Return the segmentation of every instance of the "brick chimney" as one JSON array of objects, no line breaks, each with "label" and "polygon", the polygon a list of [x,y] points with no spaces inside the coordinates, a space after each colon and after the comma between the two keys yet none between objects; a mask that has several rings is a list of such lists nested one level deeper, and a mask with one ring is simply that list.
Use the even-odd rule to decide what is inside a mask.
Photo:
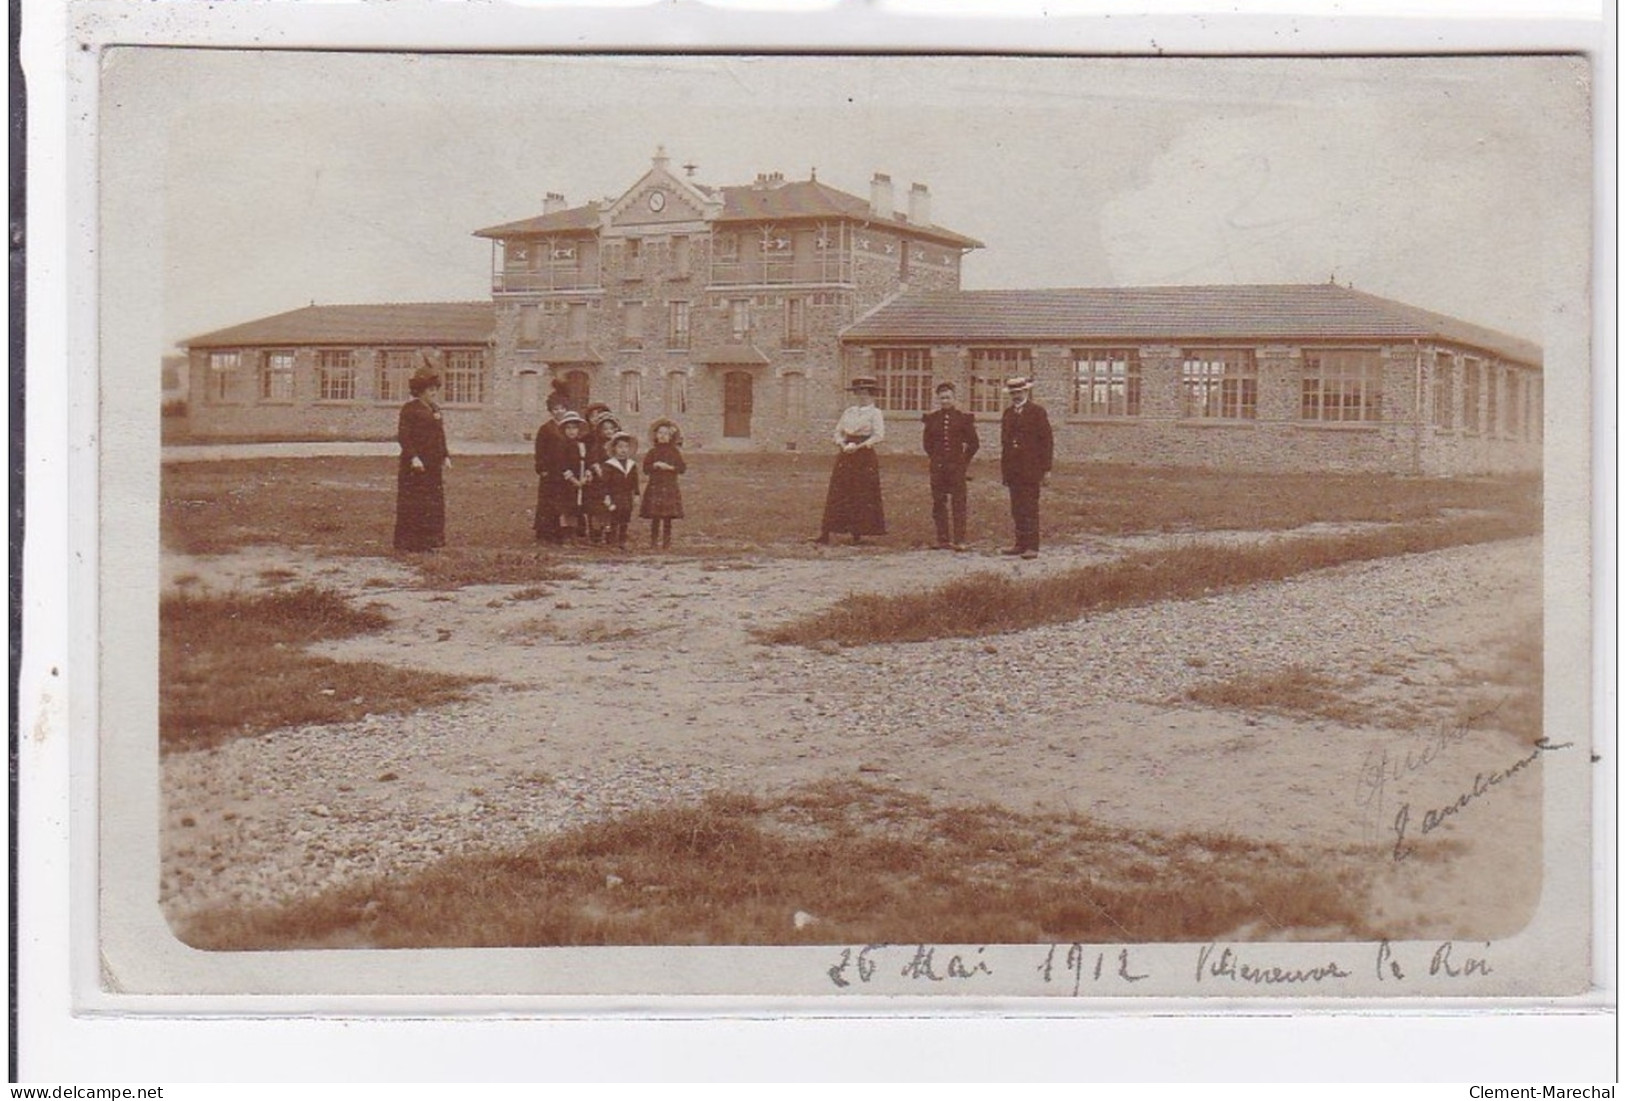
[{"label": "brick chimney", "polygon": [[892,181],[889,175],[876,172],[871,180],[871,216],[877,219],[892,220],[895,214],[893,199]]},{"label": "brick chimney", "polygon": [[911,185],[908,203],[908,219],[913,224],[921,226],[931,226],[930,192],[927,186],[916,182]]},{"label": "brick chimney", "polygon": [[544,215],[552,214],[566,209],[566,201],[563,193],[549,192],[545,195],[543,210]]}]

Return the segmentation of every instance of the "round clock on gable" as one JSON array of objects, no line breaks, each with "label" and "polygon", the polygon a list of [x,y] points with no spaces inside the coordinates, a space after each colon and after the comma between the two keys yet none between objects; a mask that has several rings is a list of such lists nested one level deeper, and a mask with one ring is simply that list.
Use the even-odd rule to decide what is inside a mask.
[{"label": "round clock on gable", "polygon": [[652,212],[657,213],[662,211],[666,202],[666,197],[663,191],[658,189],[650,192],[647,199],[647,205]]}]

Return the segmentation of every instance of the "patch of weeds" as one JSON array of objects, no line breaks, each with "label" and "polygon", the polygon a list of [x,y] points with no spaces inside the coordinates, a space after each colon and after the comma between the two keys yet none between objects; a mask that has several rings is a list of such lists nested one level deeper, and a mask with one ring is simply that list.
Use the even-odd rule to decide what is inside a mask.
[{"label": "patch of weeds", "polygon": [[522,588],[510,593],[507,599],[511,602],[520,602],[544,599],[552,594],[553,590],[546,586],[535,585]]},{"label": "patch of weeds", "polygon": [[451,590],[470,585],[524,585],[552,581],[574,580],[583,576],[578,568],[559,565],[541,551],[480,548],[447,548],[434,555],[422,556],[413,562],[424,587]]},{"label": "patch of weeds", "polygon": [[260,570],[257,576],[262,583],[268,585],[281,585],[298,579],[298,574],[294,571],[280,567]]},{"label": "patch of weeds", "polygon": [[643,629],[627,626],[617,627],[608,622],[600,621],[585,625],[572,633],[572,641],[593,644],[598,644],[626,640],[639,637],[647,632]]},{"label": "patch of weeds", "polygon": [[372,577],[365,580],[362,584],[362,588],[375,589],[385,589],[395,587],[396,583],[388,579],[379,577]]},{"label": "patch of weeds", "polygon": [[1382,934],[1365,922],[1370,886],[1366,865],[1338,853],[1254,843],[1226,835],[1171,835],[1108,828],[1081,816],[1022,815],[992,807],[947,807],[878,787],[842,783],[816,786],[773,798],[718,793],[701,802],[642,810],[586,825],[507,853],[451,856],[426,871],[394,880],[368,880],[275,910],[210,910],[177,932],[196,948],[226,950],[361,945],[388,947],[688,944],[1130,943],[1210,940],[1247,927],[1270,939],[1337,936],[1364,941]]},{"label": "patch of weeds", "polygon": [[543,640],[557,640],[563,637],[560,627],[551,616],[530,617],[506,628],[499,633],[499,637],[507,642],[528,645]]},{"label": "patch of weeds", "polygon": [[375,605],[356,609],[340,593],[308,586],[255,594],[169,595],[160,602],[160,745],[162,750],[199,748],[292,725],[324,724],[356,720],[367,714],[402,713],[466,697],[465,688],[479,680],[397,668],[370,662],[340,662],[305,654],[304,644],[382,629],[390,621]]},{"label": "patch of weeds", "polygon": [[1114,561],[1031,578],[982,571],[924,591],[896,594],[854,594],[827,609],[755,634],[762,642],[810,645],[825,640],[852,645],[982,636],[1077,619],[1087,614],[1170,600],[1191,599],[1349,563],[1527,536],[1538,531],[1538,515],[1469,516],[1442,522],[1424,522],[1330,536],[1292,537],[1245,545],[1190,545],[1129,555]]},{"label": "patch of weeds", "polygon": [[528,618],[502,631],[500,636],[511,643],[530,644],[543,640],[590,644],[600,644],[638,637],[647,632],[635,627],[618,627],[606,621],[598,621],[578,626],[566,626],[550,616]]},{"label": "patch of weeds", "polygon": [[1184,695],[1184,699],[1204,706],[1244,711],[1315,716],[1353,725],[1369,721],[1371,707],[1352,698],[1356,685],[1349,681],[1333,678],[1301,665],[1293,665],[1281,670],[1267,673],[1246,673],[1191,688]]}]

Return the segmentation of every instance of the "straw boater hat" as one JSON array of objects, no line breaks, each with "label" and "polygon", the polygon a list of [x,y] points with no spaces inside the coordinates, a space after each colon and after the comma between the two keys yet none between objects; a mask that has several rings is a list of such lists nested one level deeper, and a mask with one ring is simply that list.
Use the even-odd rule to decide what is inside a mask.
[{"label": "straw boater hat", "polygon": [[881,390],[877,379],[869,376],[860,376],[852,379],[847,388],[850,393],[866,392],[878,394]]},{"label": "straw boater hat", "polygon": [[624,440],[631,442],[635,446],[637,441],[635,436],[628,432],[624,431],[617,431],[611,438],[609,442],[613,446],[614,444]]},{"label": "straw boater hat", "polygon": [[1025,376],[1016,376],[1006,380],[1005,385],[1006,391],[1012,394],[1025,391],[1030,391],[1033,385],[1031,379]]}]

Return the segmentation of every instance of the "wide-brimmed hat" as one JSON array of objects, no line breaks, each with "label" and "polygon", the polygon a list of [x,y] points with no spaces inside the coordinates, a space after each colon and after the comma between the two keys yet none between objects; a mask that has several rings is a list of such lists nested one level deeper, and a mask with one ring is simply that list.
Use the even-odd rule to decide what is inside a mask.
[{"label": "wide-brimmed hat", "polygon": [[590,422],[595,430],[601,434],[605,426],[609,425],[619,432],[621,425],[617,418],[609,414],[604,414],[597,417],[589,418]]},{"label": "wide-brimmed hat", "polygon": [[625,431],[617,431],[611,438],[609,442],[612,445],[623,440],[636,444],[636,437],[630,433]]},{"label": "wide-brimmed hat", "polygon": [[1031,391],[1033,384],[1031,378],[1024,376],[1017,376],[1007,379],[1004,385],[1006,391],[1013,394],[1018,392]]},{"label": "wide-brimmed hat", "polygon": [[603,403],[591,403],[584,409],[584,416],[587,421],[595,425],[601,420],[607,417],[612,417],[611,407]]},{"label": "wide-brimmed hat", "polygon": [[579,413],[573,411],[569,411],[559,418],[558,422],[561,428],[566,425],[574,423],[575,424],[587,425],[586,419]]},{"label": "wide-brimmed hat", "polygon": [[422,365],[408,379],[409,392],[414,395],[420,394],[426,390],[440,386],[442,382],[440,375],[427,365]]},{"label": "wide-brimmed hat", "polygon": [[683,440],[681,428],[675,421],[669,418],[661,417],[652,422],[649,428],[648,438],[653,441],[659,430],[663,427],[671,429],[672,433],[672,443],[681,447]]},{"label": "wide-brimmed hat", "polygon": [[848,392],[867,392],[879,394],[880,386],[876,378],[868,376],[860,376],[852,379],[847,386]]}]

